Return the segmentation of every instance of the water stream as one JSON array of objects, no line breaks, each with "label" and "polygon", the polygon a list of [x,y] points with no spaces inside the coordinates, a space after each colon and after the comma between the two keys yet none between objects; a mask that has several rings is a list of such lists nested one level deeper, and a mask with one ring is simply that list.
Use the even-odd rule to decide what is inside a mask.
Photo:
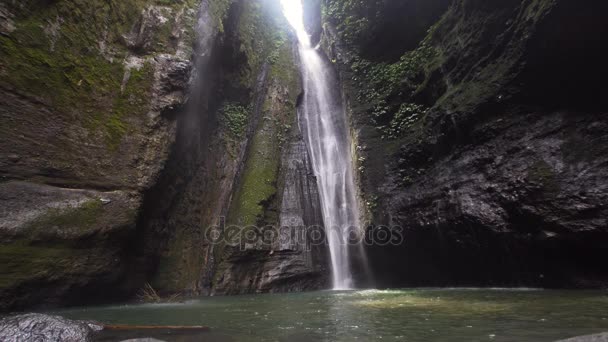
[{"label": "water stream", "polygon": [[304,95],[299,114],[302,127],[311,157],[313,167],[319,187],[325,229],[329,245],[331,260],[333,285],[334,289],[349,289],[353,287],[349,250],[357,250],[349,248],[348,242],[349,234],[357,234],[359,225],[359,211],[356,196],[350,140],[346,117],[339,94],[334,85],[330,66],[320,53],[317,47],[312,46],[303,21],[303,8],[300,0],[282,0],[285,15],[297,33],[303,81]]}]

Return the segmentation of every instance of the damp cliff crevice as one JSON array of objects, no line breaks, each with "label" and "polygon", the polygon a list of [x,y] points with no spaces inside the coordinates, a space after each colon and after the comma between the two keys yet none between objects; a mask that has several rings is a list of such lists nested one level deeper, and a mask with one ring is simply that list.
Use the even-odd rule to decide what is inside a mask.
[{"label": "damp cliff crevice", "polygon": [[212,286],[212,294],[235,294],[269,292],[288,292],[318,289],[327,287],[329,271],[325,245],[311,245],[311,231],[323,227],[317,182],[310,164],[310,158],[301,132],[296,111],[297,98],[302,92],[297,60],[296,43],[285,21],[281,27],[290,36],[280,49],[274,63],[269,66],[269,83],[265,93],[261,97],[260,120],[255,128],[250,148],[230,206],[225,227],[222,227],[225,239],[216,249],[218,265]]},{"label": "damp cliff crevice", "polygon": [[[603,3],[581,5],[572,1],[453,1],[388,1],[372,3],[325,1],[322,10],[322,46],[339,71],[357,146],[361,185],[372,224],[403,227],[404,243],[397,246],[371,247],[369,253],[379,286],[428,285],[434,286],[473,285],[571,287],[605,287],[608,271],[600,261],[608,238],[605,219],[606,197],[604,136],[600,132],[605,125],[606,101],[598,94],[607,88],[599,78],[607,74],[607,67],[597,56],[605,55],[605,45],[598,42],[608,29],[599,14],[606,9]],[[393,39],[392,29],[397,23],[410,36]],[[407,20],[411,13],[423,13],[417,20]],[[373,39],[379,38],[385,49],[377,49]]]},{"label": "damp cliff crevice", "polygon": [[[318,259],[313,260],[305,246],[286,248],[268,245],[232,243],[234,239],[244,239],[247,226],[279,228],[286,203],[285,191],[292,184],[285,179],[297,171],[305,184],[298,192],[305,204],[318,200],[310,174],[300,166],[294,167],[287,161],[289,145],[298,141],[296,115],[296,100],[301,88],[293,47],[292,33],[282,15],[278,0],[227,2],[217,36],[199,64],[200,86],[196,88],[184,115],[179,119],[177,140],[161,180],[148,194],[139,227],[143,241],[138,241],[141,259],[159,260],[155,263],[146,262],[152,286],[162,293],[225,294],[284,291],[319,287],[324,275],[324,267]],[[227,227],[236,227],[235,236],[230,236]],[[217,231],[220,239],[212,238]]]}]

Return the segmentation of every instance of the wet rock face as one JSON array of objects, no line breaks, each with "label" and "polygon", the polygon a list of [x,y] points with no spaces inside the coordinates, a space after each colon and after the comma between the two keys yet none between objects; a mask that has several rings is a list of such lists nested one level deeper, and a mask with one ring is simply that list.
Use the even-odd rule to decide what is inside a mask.
[{"label": "wet rock face", "polygon": [[314,241],[314,234],[322,231],[323,224],[318,189],[310,162],[306,145],[298,129],[294,129],[281,159],[281,178],[280,183],[282,187],[278,224],[274,228],[273,238],[261,243],[231,247],[228,258],[224,263],[228,267],[221,270],[217,276],[219,280],[214,286],[214,293],[219,294],[235,294],[269,292],[294,292],[324,288],[329,285],[329,257],[327,246]]},{"label": "wet rock face", "polygon": [[0,273],[2,277],[0,284],[0,306],[6,310],[38,305],[77,304],[87,295],[92,295],[99,291],[104,292],[107,298],[120,298],[123,288],[111,286],[122,282],[127,265],[123,254],[135,229],[136,213],[139,205],[134,192],[120,191],[103,192],[92,190],[65,189],[26,182],[11,181],[0,184]]},{"label": "wet rock face", "polygon": [[131,246],[144,192],[154,184],[163,167],[175,137],[175,116],[186,99],[192,71],[191,59],[197,7],[194,2],[181,2],[164,6],[153,6],[151,2],[123,1],[117,7],[102,1],[75,1],[71,2],[8,2],[0,5],[0,127],[0,257],[3,261],[0,267],[0,310],[16,310],[31,306],[72,304],[97,299],[121,298],[134,292],[142,280],[127,271],[134,258]]},{"label": "wet rock face", "polygon": [[[398,279],[406,282],[421,283],[437,281],[446,285],[511,285],[585,287],[602,287],[608,279],[604,264],[600,262],[608,236],[606,216],[606,170],[597,166],[606,163],[605,138],[596,135],[589,128],[606,126],[602,115],[575,113],[558,113],[546,114],[532,113],[479,125],[472,130],[472,140],[447,157],[435,161],[403,192],[395,179],[394,187],[385,203],[391,223],[404,227],[405,243],[400,247],[387,248],[393,258],[399,258],[411,274]],[[384,270],[391,266],[380,266]]]},{"label": "wet rock face", "polygon": [[23,315],[8,317],[0,320],[0,340],[8,342],[28,341],[39,342],[47,341],[68,342],[92,341],[92,336],[94,332],[102,330],[104,327],[95,323],[68,320],[61,317],[38,314],[27,314]]},{"label": "wet rock face", "polygon": [[[606,217],[607,196],[606,139],[600,131],[608,125],[605,117],[606,103],[597,93],[607,88],[597,75],[608,75],[608,70],[598,57],[607,54],[605,45],[593,43],[608,33],[608,27],[596,13],[604,12],[606,4],[600,3],[584,5],[567,0],[538,2],[534,6],[522,1],[486,1],[462,0],[454,2],[429,32],[419,50],[411,51],[398,44],[394,52],[405,53],[391,70],[376,63],[364,40],[356,40],[354,46],[343,41],[344,28],[327,25],[323,44],[340,71],[346,96],[349,101],[362,163],[361,185],[365,193],[373,223],[403,227],[404,243],[398,246],[373,246],[370,253],[379,286],[417,285],[496,285],[563,287],[604,287],[608,282],[608,268],[601,262],[608,236]],[[394,73],[399,80],[393,84],[389,77],[376,91],[374,107],[362,102],[361,84],[377,82],[377,78],[357,83],[353,78],[369,77],[352,71],[366,65],[362,59],[370,62],[376,72]],[[413,116],[402,104],[423,106],[427,109]],[[577,26],[576,30],[563,32],[564,22]],[[398,133],[386,130],[397,126]],[[401,115],[412,115],[401,122]]]},{"label": "wet rock face", "polygon": [[297,134],[296,103],[301,90],[289,25],[282,15],[278,0],[244,0],[231,2],[208,2],[214,12],[219,9],[213,6],[224,5],[225,15],[219,18],[205,18],[200,21],[202,31],[216,31],[217,35],[202,39],[195,69],[202,77],[196,83],[187,109],[178,119],[176,140],[169,159],[156,185],[146,195],[140,228],[144,237],[140,246],[150,263],[151,284],[161,293],[214,294],[291,291],[318,288],[323,281],[326,270],[318,259],[313,258],[302,241],[287,246],[255,244],[245,246],[226,244],[224,240],[214,241],[211,237],[216,227],[220,227],[240,226],[239,233],[245,232],[242,228],[254,225],[261,228],[270,225],[279,228],[284,213],[300,220],[292,227],[299,230],[301,221],[310,221],[318,205],[314,180],[306,170],[308,166],[301,139]]},{"label": "wet rock face", "polygon": [[[313,245],[311,239],[316,226],[321,230],[323,224],[318,189],[305,143],[299,128],[296,105],[301,89],[294,39],[291,35],[280,51],[279,62],[268,65],[267,79],[258,92],[254,108],[261,111],[256,115],[259,119],[252,127],[249,149],[243,161],[243,165],[233,191],[224,236],[228,236],[233,227],[238,228],[235,237],[229,244],[216,246],[217,266],[211,285],[211,292],[215,294],[234,294],[272,292],[290,292],[326,288],[329,272],[326,246]],[[257,238],[247,239],[247,232],[254,232],[254,225]]]}]

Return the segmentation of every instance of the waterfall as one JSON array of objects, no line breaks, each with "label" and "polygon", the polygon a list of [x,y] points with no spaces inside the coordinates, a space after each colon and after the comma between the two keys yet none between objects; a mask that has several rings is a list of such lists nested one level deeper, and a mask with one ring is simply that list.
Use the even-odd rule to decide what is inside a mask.
[{"label": "waterfall", "polygon": [[304,92],[303,102],[299,113],[302,130],[309,149],[313,167],[319,188],[325,229],[331,257],[333,289],[350,289],[353,285],[348,239],[350,235],[358,233],[359,221],[359,212],[356,196],[349,131],[340,95],[336,90],[330,65],[322,56],[316,47],[311,46],[310,39],[304,26],[301,0],[282,0],[283,9],[288,20],[295,30],[298,37]]}]

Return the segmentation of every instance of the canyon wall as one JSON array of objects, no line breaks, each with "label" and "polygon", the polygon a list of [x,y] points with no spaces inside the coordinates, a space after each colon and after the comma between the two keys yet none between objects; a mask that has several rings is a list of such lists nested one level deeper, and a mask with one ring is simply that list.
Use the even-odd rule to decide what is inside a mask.
[{"label": "canyon wall", "polygon": [[[368,2],[328,0],[322,2],[322,46],[339,71],[357,143],[360,184],[365,196],[370,223],[402,229],[403,244],[370,247],[369,251],[378,286],[503,286],[604,287],[608,282],[608,269],[602,261],[608,247],[607,196],[608,155],[605,83],[608,68],[603,59],[607,51],[602,41],[608,30],[602,15],[608,7],[602,2],[561,0],[533,1],[518,0],[500,1],[475,0],[387,1]],[[319,21],[309,13],[307,17],[310,27]]]},{"label": "canyon wall", "polygon": [[[233,0],[8,1],[0,6],[0,309],[7,310],[132,299],[148,281],[160,294],[232,294],[317,289],[328,285],[327,247],[311,245],[312,226],[322,226],[318,189],[296,113],[301,90],[295,41],[276,0]],[[551,0],[414,0],[404,1],[306,0],[307,27],[336,68],[351,121],[359,181],[368,223],[402,228],[403,244],[368,247],[377,286],[464,285],[575,287],[604,287],[608,282],[608,270],[603,260],[607,247],[608,159],[605,44],[608,27],[602,17],[608,5],[597,1]],[[259,237],[272,225],[287,238],[266,241]],[[233,226],[256,228],[239,231],[237,243],[226,243]],[[242,238],[251,230],[256,239]]]},{"label": "canyon wall", "polygon": [[101,293],[104,298],[118,298],[132,291],[127,279],[130,267],[128,251],[136,230],[136,223],[144,192],[153,185],[162,169],[175,135],[175,117],[186,98],[192,66],[191,59],[199,2],[193,0],[168,3],[161,1],[33,1],[3,1],[0,5],[0,245],[0,307],[4,310],[42,304],[77,303],[95,301]]},{"label": "canyon wall", "polygon": [[[208,233],[226,216],[230,224],[261,223],[278,226],[287,215],[315,223],[318,197],[296,122],[296,100],[301,90],[291,34],[275,0],[238,1],[222,0],[28,1],[5,1],[0,6],[0,198],[0,310],[14,310],[32,307],[83,304],[131,299],[148,282],[161,294],[207,294],[213,292],[241,292],[283,290],[321,286],[326,270],[322,258],[312,257],[307,248],[281,246],[256,252],[259,263],[252,263],[244,274],[222,243],[215,243]],[[218,266],[223,275],[243,278],[240,284],[215,285]],[[303,269],[309,271],[309,278],[300,274]]]}]

